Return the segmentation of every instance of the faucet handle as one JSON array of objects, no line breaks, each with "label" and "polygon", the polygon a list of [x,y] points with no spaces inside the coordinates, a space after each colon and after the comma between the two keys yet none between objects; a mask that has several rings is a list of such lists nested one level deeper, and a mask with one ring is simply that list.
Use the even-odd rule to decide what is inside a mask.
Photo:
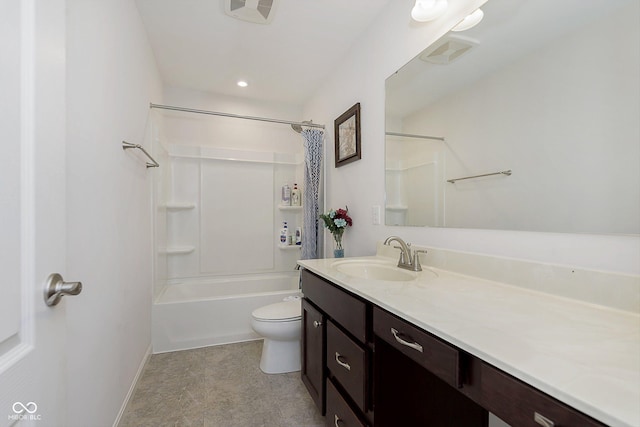
[{"label": "faucet handle", "polygon": [[414,249],[413,261],[414,269],[417,271],[421,271],[422,269],[420,261],[419,254],[422,253],[426,254],[428,250],[424,250],[416,249],[415,251]]}]

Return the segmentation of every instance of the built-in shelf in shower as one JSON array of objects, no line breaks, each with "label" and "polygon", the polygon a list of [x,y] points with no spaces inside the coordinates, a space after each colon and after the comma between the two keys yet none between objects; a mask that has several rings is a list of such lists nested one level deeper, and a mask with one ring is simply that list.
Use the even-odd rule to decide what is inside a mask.
[{"label": "built-in shelf in shower", "polygon": [[384,208],[387,210],[392,211],[404,211],[408,210],[408,206],[404,205],[388,205]]},{"label": "built-in shelf in shower", "polygon": [[278,245],[279,249],[284,250],[293,250],[300,249],[301,247],[301,245]]},{"label": "built-in shelf in shower", "polygon": [[175,211],[190,210],[195,208],[195,204],[185,203],[167,203],[167,204],[162,207],[164,207],[169,211]]},{"label": "built-in shelf in shower", "polygon": [[279,210],[288,211],[298,211],[302,210],[302,206],[297,206],[283,205],[279,205],[278,208]]},{"label": "built-in shelf in shower", "polygon": [[187,254],[191,253],[195,250],[195,246],[171,246],[173,247],[168,247],[160,250],[159,252],[168,254],[169,255]]}]

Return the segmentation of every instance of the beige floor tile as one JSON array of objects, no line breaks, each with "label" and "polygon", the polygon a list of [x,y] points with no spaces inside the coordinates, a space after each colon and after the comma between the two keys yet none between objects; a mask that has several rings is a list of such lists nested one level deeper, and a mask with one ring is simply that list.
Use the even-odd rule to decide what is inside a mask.
[{"label": "beige floor tile", "polygon": [[273,375],[264,374],[259,369],[262,341],[249,342],[209,347],[200,349],[151,355],[118,427],[165,427],[319,427],[325,425],[323,420],[301,381],[299,372]]}]

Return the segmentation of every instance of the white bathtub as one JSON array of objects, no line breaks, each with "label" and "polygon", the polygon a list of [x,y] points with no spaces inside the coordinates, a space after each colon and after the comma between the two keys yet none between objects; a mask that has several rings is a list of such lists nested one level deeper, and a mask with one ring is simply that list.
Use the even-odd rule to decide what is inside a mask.
[{"label": "white bathtub", "polygon": [[153,352],[158,353],[252,340],[261,338],[252,330],[250,323],[251,312],[261,306],[281,301],[287,296],[299,295],[299,271],[288,273],[273,273],[256,275],[234,276],[204,280],[192,280],[167,285],[159,295],[153,305],[152,316],[152,332]]}]

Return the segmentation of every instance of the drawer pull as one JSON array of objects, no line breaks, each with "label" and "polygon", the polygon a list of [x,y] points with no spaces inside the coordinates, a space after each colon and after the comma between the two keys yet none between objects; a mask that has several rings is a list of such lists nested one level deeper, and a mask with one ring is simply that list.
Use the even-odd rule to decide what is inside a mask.
[{"label": "drawer pull", "polygon": [[337,352],[335,354],[335,359],[338,364],[343,367],[349,371],[350,371],[350,366],[348,363],[341,361],[341,357],[342,358],[344,357]]},{"label": "drawer pull", "polygon": [[391,331],[393,335],[397,342],[401,344],[414,349],[422,353],[423,351],[423,346],[418,343],[414,341],[415,342],[408,342],[401,338],[402,334],[398,332],[395,328],[391,328]]},{"label": "drawer pull", "polygon": [[343,422],[342,421],[338,416],[337,414],[334,414],[334,423],[335,427],[340,427],[339,423]]},{"label": "drawer pull", "polygon": [[536,412],[534,412],[534,422],[539,425],[545,427],[554,427],[554,422],[542,415]]},{"label": "drawer pull", "polygon": [[313,322],[313,326],[316,328],[320,327],[322,324],[323,323],[316,320],[314,321]]}]

